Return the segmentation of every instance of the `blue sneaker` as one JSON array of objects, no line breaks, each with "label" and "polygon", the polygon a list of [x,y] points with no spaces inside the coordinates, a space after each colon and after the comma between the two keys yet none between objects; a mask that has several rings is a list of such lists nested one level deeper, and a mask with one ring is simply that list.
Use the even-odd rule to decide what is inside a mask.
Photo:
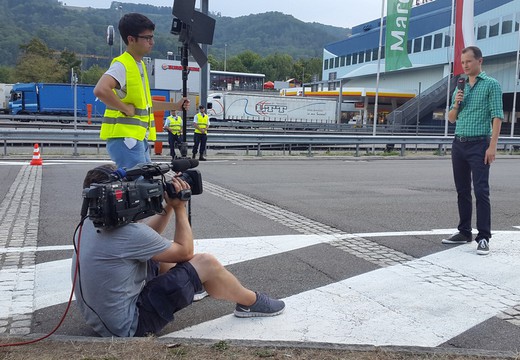
[{"label": "blue sneaker", "polygon": [[280,314],[284,311],[285,307],[285,303],[281,300],[273,299],[262,293],[256,293],[257,297],[256,301],[253,305],[249,306],[238,304],[236,306],[234,313],[235,316],[243,318],[254,317],[262,317],[275,316]]}]

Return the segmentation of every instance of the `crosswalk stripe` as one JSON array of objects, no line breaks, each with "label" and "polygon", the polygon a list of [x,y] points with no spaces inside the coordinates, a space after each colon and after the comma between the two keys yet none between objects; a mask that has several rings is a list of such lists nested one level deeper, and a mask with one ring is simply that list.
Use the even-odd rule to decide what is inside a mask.
[{"label": "crosswalk stripe", "polygon": [[229,315],[165,335],[165,337],[206,339],[216,340],[229,339],[272,341],[285,341],[357,344],[419,346],[436,346],[520,302],[520,278],[516,274],[520,264],[519,236],[502,234],[493,236],[493,253],[486,257],[476,256],[473,244],[464,245],[408,262],[376,270],[332,284],[291,296],[285,299],[287,306],[285,313],[277,317],[269,318],[239,319]]},{"label": "crosswalk stripe", "polygon": [[[377,270],[286,298],[287,311],[279,317],[263,319],[238,319],[230,315],[168,334],[166,337],[193,337],[205,339],[225,339],[324,342],[354,344],[436,346],[495,315],[514,324],[520,323],[520,281],[517,276],[520,235],[518,231],[494,231],[491,255],[484,257],[475,255],[474,244],[456,247],[420,259],[416,259],[372,241],[370,237],[393,237],[450,234],[455,229],[349,234],[291,212],[215,185],[204,182],[205,189],[212,194],[292,228],[304,235],[267,236],[225,239],[196,240],[196,251],[213,253],[225,266],[296,250],[318,244],[326,243],[383,267]],[[34,264],[35,253],[41,251],[70,250],[70,245],[37,247],[34,238],[38,232],[31,221],[22,237],[10,235],[2,238],[8,241],[22,239],[18,247],[16,242],[0,244],[0,254],[5,254],[6,258],[18,259],[17,266],[3,266],[0,271],[0,333],[9,330],[11,334],[28,334],[33,311],[62,303],[68,300],[71,285],[70,276],[70,259]],[[20,202],[22,218],[17,222],[38,218],[30,215],[38,210],[41,181],[41,167],[24,166],[15,182],[20,189],[13,189],[4,200],[24,187],[25,191],[33,191],[30,205]],[[13,235],[21,228],[8,215],[13,211],[4,201],[0,207],[0,217],[5,224],[14,225]],[[2,325],[7,318],[15,319],[8,329]],[[68,163],[71,161],[46,163],[45,165]],[[8,300],[5,294],[12,294]]]},{"label": "crosswalk stripe", "polygon": [[[239,238],[196,240],[195,245],[196,252],[202,253],[206,252],[211,253],[225,265],[230,265],[294,250],[334,240],[334,236],[324,235],[285,235],[280,236],[245,237]],[[71,263],[70,259],[42,263],[36,265],[35,304],[35,310],[63,303],[68,300],[71,287],[71,278],[70,273]]]}]

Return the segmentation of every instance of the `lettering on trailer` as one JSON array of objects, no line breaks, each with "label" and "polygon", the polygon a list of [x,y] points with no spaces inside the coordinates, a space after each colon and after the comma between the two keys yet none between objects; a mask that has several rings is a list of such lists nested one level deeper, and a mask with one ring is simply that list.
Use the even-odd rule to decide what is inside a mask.
[{"label": "lettering on trailer", "polygon": [[266,101],[259,101],[255,106],[255,110],[258,114],[262,115],[277,114],[283,114],[281,115],[287,114],[287,108],[289,108],[285,105],[281,105],[273,103],[270,103]]},{"label": "lettering on trailer", "polygon": [[[181,65],[177,65],[163,64],[162,67],[163,70],[177,70],[182,71],[182,69],[183,69]],[[188,70],[191,71],[200,72],[200,68],[196,67],[188,67]]]}]

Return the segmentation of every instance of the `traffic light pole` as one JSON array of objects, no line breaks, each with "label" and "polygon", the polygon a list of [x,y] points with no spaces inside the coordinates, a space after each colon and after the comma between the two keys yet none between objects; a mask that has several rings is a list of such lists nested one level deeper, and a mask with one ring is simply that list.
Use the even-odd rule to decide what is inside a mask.
[{"label": "traffic light pole", "polygon": [[[189,72],[188,63],[189,46],[186,42],[182,47],[181,63],[182,67],[182,94],[183,98],[187,98],[188,94],[187,85]],[[188,149],[187,138],[187,110],[184,106],[182,110],[183,114],[183,122],[182,143],[180,147],[181,157],[183,158],[187,158]]]}]

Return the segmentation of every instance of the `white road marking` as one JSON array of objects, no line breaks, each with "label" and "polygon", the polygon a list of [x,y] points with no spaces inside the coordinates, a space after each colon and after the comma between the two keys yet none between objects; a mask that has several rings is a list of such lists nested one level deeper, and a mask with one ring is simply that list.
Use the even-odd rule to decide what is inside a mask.
[{"label": "white road marking", "polygon": [[[334,240],[333,236],[326,235],[322,236],[314,235],[287,235],[281,236],[247,237],[239,238],[196,240],[194,245],[197,253],[209,252],[215,255],[225,266],[298,249]],[[71,259],[65,259],[36,265],[36,274],[34,294],[35,300],[35,310],[63,303],[69,300],[71,285]],[[0,270],[0,278],[3,271]]]},{"label": "white road marking", "polygon": [[[237,319],[230,315],[172,333],[166,337],[191,337],[211,339],[243,339],[285,341],[326,342],[355,344],[436,346],[495,315],[520,303],[520,280],[518,276],[520,232],[516,231],[494,232],[491,254],[484,257],[475,255],[474,243],[456,247],[423,258],[384,268],[286,298],[287,311],[279,317],[259,319]],[[0,318],[13,318],[10,333],[26,333],[30,328],[30,311],[67,302],[71,288],[70,259],[37,264],[24,261],[21,268],[14,266],[3,267],[0,274]],[[403,236],[438,235],[453,233],[455,229],[439,229],[427,231],[417,231],[353,234],[336,234],[337,229],[321,227],[312,235],[304,235],[198,240],[197,251],[213,253],[226,265],[250,260],[321,243],[331,243],[337,239]],[[70,250],[73,246],[38,247],[33,243],[22,242],[19,247],[13,244],[0,248],[0,254],[32,259],[36,251]],[[106,163],[110,160],[95,161],[74,160],[44,163],[49,165],[76,162]],[[32,239],[38,231],[31,228],[25,236]],[[42,173],[38,172],[40,177],[33,186],[38,192]],[[15,165],[12,161],[0,165]],[[35,196],[39,202],[39,192]],[[216,192],[220,187],[213,186]],[[296,221],[309,221],[303,218]],[[326,229],[326,234],[319,234]]]},{"label": "white road marking", "polygon": [[[43,166],[48,165],[72,164],[77,163],[77,164],[88,163],[110,163],[111,161],[110,159],[90,160],[86,159],[80,160],[65,160],[67,159],[59,160],[45,160],[44,158],[43,162]],[[25,165],[29,165],[31,161],[32,160],[28,160],[26,161],[0,161],[0,165],[6,165],[10,166],[17,165],[15,166]]]},{"label": "white road marking", "polygon": [[520,279],[517,275],[520,267],[520,232],[515,236],[503,234],[493,236],[492,250],[489,256],[477,256],[474,244],[460,246],[406,263],[372,271],[346,280],[286,298],[286,312],[280,316],[267,318],[240,319],[230,315],[168,334],[164,337],[208,339],[216,340],[231,339],[272,341],[321,342],[329,343],[416,346],[434,347],[446,341],[512,306],[520,302]]},{"label": "white road marking", "polygon": [[[0,244],[1,248],[22,247],[36,248],[38,235],[38,216],[40,208],[40,200],[42,172],[40,167],[26,165],[21,167],[9,190],[0,204]],[[9,333],[15,335],[25,335],[30,332],[31,316],[33,309],[33,302],[35,274],[34,270],[35,258],[34,251],[19,253],[6,253],[2,258],[0,277],[0,333]],[[17,314],[10,322],[5,320],[12,314]]]}]

